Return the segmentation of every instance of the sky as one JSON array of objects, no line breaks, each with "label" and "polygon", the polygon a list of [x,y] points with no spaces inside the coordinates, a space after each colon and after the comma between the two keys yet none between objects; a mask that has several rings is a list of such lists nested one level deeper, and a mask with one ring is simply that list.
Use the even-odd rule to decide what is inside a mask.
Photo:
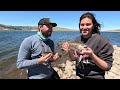
[{"label": "sky", "polygon": [[109,30],[113,30],[120,29],[120,11],[0,11],[0,24],[10,25],[17,26],[37,26],[38,22],[41,18],[46,18],[46,17],[51,19],[51,21],[56,22],[58,27],[66,28],[70,29],[74,29],[79,30],[79,29],[78,25],[80,16],[84,13],[89,12],[94,13],[95,16],[97,20],[101,25],[101,31]]}]

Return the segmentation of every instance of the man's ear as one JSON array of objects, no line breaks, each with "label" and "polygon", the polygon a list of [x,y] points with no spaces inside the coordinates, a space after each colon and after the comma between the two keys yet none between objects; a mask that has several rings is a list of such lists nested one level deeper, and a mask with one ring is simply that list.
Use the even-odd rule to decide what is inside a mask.
[{"label": "man's ear", "polygon": [[44,25],[39,25],[38,28],[40,28]]},{"label": "man's ear", "polygon": [[40,28],[44,25],[39,25],[38,28],[39,32],[40,30]]}]

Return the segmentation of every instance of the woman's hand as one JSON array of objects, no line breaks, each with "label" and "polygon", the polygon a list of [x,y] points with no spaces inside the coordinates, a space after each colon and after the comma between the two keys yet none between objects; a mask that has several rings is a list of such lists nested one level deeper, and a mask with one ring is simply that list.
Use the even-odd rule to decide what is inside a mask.
[{"label": "woman's hand", "polygon": [[93,53],[93,50],[91,48],[87,47],[88,48],[83,48],[81,52],[78,53],[83,56],[82,57],[82,58],[86,58],[90,57]]}]

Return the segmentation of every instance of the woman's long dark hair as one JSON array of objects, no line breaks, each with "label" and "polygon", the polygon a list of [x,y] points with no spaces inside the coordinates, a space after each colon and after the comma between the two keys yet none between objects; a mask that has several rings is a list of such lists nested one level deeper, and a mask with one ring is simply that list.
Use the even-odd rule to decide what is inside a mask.
[{"label": "woman's long dark hair", "polygon": [[99,30],[101,29],[101,25],[99,24],[95,18],[95,17],[92,13],[86,12],[88,13],[84,13],[80,18],[79,27],[80,29],[80,23],[82,19],[86,18],[86,17],[91,19],[94,26],[94,29],[92,31],[93,35],[95,33],[100,34],[100,31]]}]

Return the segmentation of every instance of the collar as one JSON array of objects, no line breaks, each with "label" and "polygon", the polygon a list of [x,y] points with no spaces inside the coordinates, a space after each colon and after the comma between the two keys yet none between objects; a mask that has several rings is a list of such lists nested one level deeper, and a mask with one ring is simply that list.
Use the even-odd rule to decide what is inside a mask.
[{"label": "collar", "polygon": [[48,40],[48,38],[45,38],[38,30],[37,34],[40,39],[44,41]]}]

